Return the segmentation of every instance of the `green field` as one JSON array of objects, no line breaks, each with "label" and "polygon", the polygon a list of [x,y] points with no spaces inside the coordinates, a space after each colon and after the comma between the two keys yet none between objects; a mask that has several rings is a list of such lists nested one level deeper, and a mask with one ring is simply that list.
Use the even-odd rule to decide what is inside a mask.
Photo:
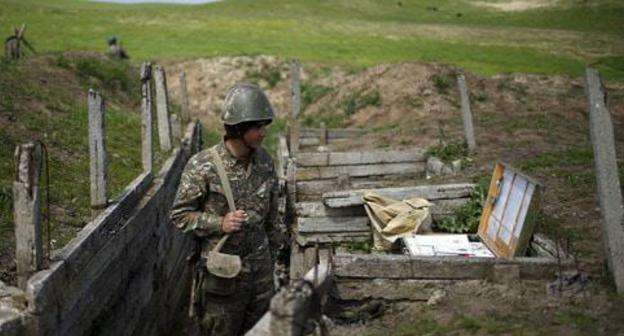
[{"label": "green field", "polygon": [[420,1],[408,0],[304,0],[298,1],[276,0],[227,0],[205,5],[123,5],[64,0],[48,1],[34,0],[16,1],[0,1],[0,30],[8,35],[12,26],[26,22],[28,38],[38,51],[49,52],[71,50],[106,50],[106,37],[116,33],[132,57],[141,59],[182,58],[265,54],[300,58],[304,60],[344,64],[360,67],[384,63],[417,60],[449,64],[486,74],[510,72],[557,73],[580,76],[585,65],[593,64],[599,67],[605,78],[624,80],[624,4],[620,1],[563,1],[561,5],[520,11],[500,11],[471,1],[427,0]]}]

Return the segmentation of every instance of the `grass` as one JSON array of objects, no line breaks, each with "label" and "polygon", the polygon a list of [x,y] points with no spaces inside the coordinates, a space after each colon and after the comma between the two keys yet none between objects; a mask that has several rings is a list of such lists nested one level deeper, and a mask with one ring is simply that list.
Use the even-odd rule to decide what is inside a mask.
[{"label": "grass", "polygon": [[[540,73],[559,73],[580,76],[585,64],[597,64],[606,78],[624,79],[621,63],[624,31],[624,4],[616,1],[605,1],[598,4],[568,3],[556,7],[517,12],[502,12],[475,5],[471,1],[426,0],[382,1],[369,1],[267,0],[260,3],[252,0],[231,0],[198,6],[146,5],[121,5],[62,0],[51,2],[40,0],[2,0],[0,4],[4,10],[0,14],[0,30],[8,32],[11,27],[25,21],[28,25],[27,38],[39,51],[88,50],[106,50],[105,40],[108,35],[117,34],[132,58],[199,57],[269,54],[290,58],[297,57],[304,60],[365,66],[410,60],[432,61],[460,66],[481,73],[519,72]],[[499,34],[504,30],[511,39],[519,29],[529,29],[527,40],[509,42],[505,37],[500,40],[491,38],[479,39],[480,34]],[[559,39],[545,47],[540,37],[563,32],[574,39]],[[596,55],[595,50],[601,43],[612,46],[613,51],[603,50]],[[433,28],[433,33],[422,33],[424,26]],[[458,29],[466,30],[458,35],[448,34]],[[436,6],[436,11],[427,9]]]}]

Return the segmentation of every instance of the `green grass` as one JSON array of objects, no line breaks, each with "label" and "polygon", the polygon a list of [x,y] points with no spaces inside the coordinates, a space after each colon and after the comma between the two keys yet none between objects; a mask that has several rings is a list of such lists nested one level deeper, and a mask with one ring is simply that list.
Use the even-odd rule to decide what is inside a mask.
[{"label": "green grass", "polygon": [[[502,12],[473,5],[468,1],[403,0],[401,6],[394,0],[375,1],[275,0],[229,0],[198,6],[146,5],[121,5],[62,0],[52,2],[40,0],[1,0],[0,31],[8,32],[12,26],[24,22],[28,24],[27,37],[36,48],[43,51],[82,50],[106,51],[105,38],[115,33],[133,58],[198,57],[269,54],[306,60],[362,66],[410,60],[431,61],[455,65],[483,73],[518,72],[543,73],[559,73],[580,76],[585,64],[596,63],[606,78],[624,79],[621,63],[624,31],[624,4],[614,1],[605,1],[597,5],[573,1],[557,7],[517,12]],[[528,41],[479,40],[468,34],[451,37],[422,33],[421,25],[432,25],[440,30],[473,29],[497,34],[504,29],[511,38],[517,29],[530,28]],[[548,46],[540,46],[540,36],[563,33],[577,37],[580,42],[557,40]],[[578,56],[591,54],[596,45],[611,45],[611,51],[604,49],[601,56]],[[584,53],[565,53],[566,49],[580,50]],[[437,11],[427,10],[433,6],[438,7]]]}]

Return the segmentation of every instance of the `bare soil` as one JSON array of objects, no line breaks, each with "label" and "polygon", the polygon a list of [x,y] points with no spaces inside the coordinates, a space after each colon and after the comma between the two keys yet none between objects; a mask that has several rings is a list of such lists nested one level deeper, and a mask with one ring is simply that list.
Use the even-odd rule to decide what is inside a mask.
[{"label": "bare soil", "polygon": [[[495,161],[504,161],[522,169],[545,185],[538,230],[563,243],[578,260],[578,271],[590,275],[590,286],[574,295],[550,296],[546,294],[546,282],[526,282],[510,285],[500,285],[483,282],[465,282],[445,289],[444,299],[434,305],[418,302],[384,302],[382,314],[367,321],[333,325],[332,335],[386,334],[389,329],[395,334],[410,335],[415,332],[434,335],[453,334],[585,334],[590,332],[605,335],[624,334],[624,314],[621,309],[621,299],[614,298],[612,290],[605,279],[604,248],[602,241],[601,215],[596,195],[583,79],[557,75],[507,74],[487,76],[464,72],[470,92],[478,151],[468,160],[461,175],[444,181],[488,181]],[[302,70],[302,86],[324,87],[326,94],[316,97],[302,112],[300,118],[304,124],[314,125],[323,120],[336,127],[368,129],[366,138],[347,144],[343,149],[401,148],[414,147],[429,148],[438,144],[462,142],[462,126],[455,75],[462,70],[442,65],[411,62],[382,65],[365,70],[305,63]],[[291,112],[290,69],[288,61],[271,57],[261,56],[180,61],[172,61],[167,66],[173,99],[178,96],[178,74],[183,69],[187,74],[192,113],[210,127],[219,128],[218,116],[223,97],[228,88],[238,81],[256,81],[265,89],[281,117],[285,118]],[[619,167],[623,167],[624,149],[624,83],[607,81],[608,101],[614,127]],[[254,74],[278,72],[280,80],[273,84]]]}]

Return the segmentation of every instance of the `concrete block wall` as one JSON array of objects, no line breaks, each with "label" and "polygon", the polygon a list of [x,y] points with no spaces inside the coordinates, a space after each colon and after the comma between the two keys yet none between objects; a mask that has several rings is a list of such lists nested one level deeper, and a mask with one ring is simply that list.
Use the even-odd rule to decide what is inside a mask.
[{"label": "concrete block wall", "polygon": [[22,318],[25,335],[159,335],[169,334],[180,318],[184,317],[188,295],[189,274],[185,260],[192,246],[189,238],[177,230],[169,223],[168,214],[183,169],[190,156],[201,147],[201,126],[195,122],[189,125],[181,148],[175,149],[158,174],[144,173],[129,185],[119,199],[83,228],[79,235],[54,256],[49,269],[38,272],[29,279],[25,293],[27,307]]}]

